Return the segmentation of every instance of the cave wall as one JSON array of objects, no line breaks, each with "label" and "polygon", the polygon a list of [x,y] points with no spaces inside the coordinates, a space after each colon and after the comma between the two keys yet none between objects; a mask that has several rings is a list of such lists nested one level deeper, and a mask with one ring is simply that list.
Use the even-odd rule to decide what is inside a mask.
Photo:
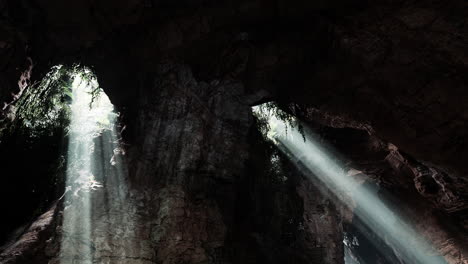
[{"label": "cave wall", "polygon": [[[248,160],[254,154],[249,146],[250,131],[253,125],[250,105],[274,99],[286,107],[293,102],[303,111],[302,118],[310,122],[326,123],[330,127],[348,127],[366,131],[374,137],[395,147],[379,143],[378,173],[372,173],[373,166],[360,168],[391,192],[402,193],[421,208],[421,229],[441,228],[448,231],[433,238],[442,252],[456,263],[466,261],[454,247],[466,241],[466,202],[467,184],[464,157],[468,148],[464,142],[466,131],[467,3],[461,0],[445,1],[291,1],[177,1],[86,1],[66,3],[59,1],[1,1],[0,5],[0,52],[0,101],[8,103],[29,83],[39,80],[53,65],[79,62],[93,68],[101,85],[122,114],[122,121],[128,126],[123,135],[128,147],[129,182],[136,198],[135,203],[154,204],[149,208],[138,208],[146,221],[140,228],[151,233],[155,226],[164,228],[144,240],[146,250],[134,252],[142,259],[176,264],[180,261],[220,263],[233,260],[233,249],[246,254],[245,259],[265,259],[260,241],[268,237],[272,242],[263,249],[276,250],[281,240],[268,235],[237,239],[260,248],[255,254],[237,245],[226,245],[236,228],[237,201],[245,183]],[[322,220],[323,210],[317,213],[316,207],[332,208],[323,196],[313,196],[314,187],[297,179],[296,189],[282,189],[290,201],[303,202],[303,208],[285,212],[271,209],[270,213],[279,219],[288,214],[295,214],[294,224],[301,222],[314,242],[298,239],[302,248],[327,247],[326,263],[335,263],[330,256],[341,258],[340,216],[326,211],[330,221],[323,223],[327,232],[320,234],[314,226]],[[272,203],[273,208],[281,206],[278,197],[269,201],[265,195],[276,195],[266,188],[247,194],[252,199]],[[47,251],[47,260],[57,255],[56,245]],[[373,153],[355,159],[374,159]],[[282,256],[296,255],[298,251],[290,250]],[[439,224],[445,219],[455,219],[447,224]],[[453,236],[451,229],[464,231]],[[60,223],[52,221],[57,231]],[[253,182],[254,190],[260,186]]]},{"label": "cave wall", "polygon": [[[343,263],[343,248],[340,215],[327,199],[320,196],[317,186],[313,186],[296,171],[289,176],[275,175],[290,178],[286,181],[275,179],[265,171],[271,164],[261,136],[253,122],[250,102],[258,96],[246,92],[242,83],[233,80],[198,82],[187,65],[170,63],[161,65],[141,84],[145,95],[137,102],[138,118],[131,134],[137,136],[127,148],[126,163],[129,171],[126,181],[128,188],[123,202],[119,192],[120,188],[98,190],[92,193],[92,241],[85,241],[80,237],[63,232],[62,220],[64,212],[61,204],[47,211],[42,217],[43,224],[35,224],[0,255],[1,260],[5,263],[70,263],[87,260],[87,247],[92,249],[92,260],[103,263],[322,263]],[[109,184],[103,179],[103,184]]]},{"label": "cave wall", "polygon": [[450,174],[456,174],[458,178],[464,178],[466,171],[464,159],[466,148],[461,135],[465,134],[466,76],[467,65],[466,42],[467,33],[466,24],[466,2],[458,1],[445,2],[433,1],[401,1],[396,4],[392,1],[383,4],[377,3],[373,6],[339,18],[339,22],[333,25],[334,45],[330,50],[330,60],[303,74],[298,86],[303,88],[296,93],[291,93],[294,102],[301,102],[325,113],[358,121],[371,126],[379,137],[393,143],[406,152],[430,165],[441,167]]},{"label": "cave wall", "polygon": [[[457,184],[450,178],[454,176],[448,175],[442,171],[416,160],[396,146],[377,137],[370,127],[356,122],[347,120],[339,116],[335,117],[309,109],[309,111],[295,111],[302,120],[308,120],[308,124],[319,136],[321,140],[328,142],[332,152],[339,156],[351,176],[364,185],[373,186],[377,191],[379,198],[387,202],[392,210],[412,224],[420,234],[433,244],[438,253],[446,259],[447,263],[463,263],[467,262],[466,231],[466,226],[465,222],[467,211],[465,207],[464,196],[466,186]],[[347,235],[345,239],[347,247],[358,261],[381,263],[405,263],[405,260],[398,256],[398,250],[380,239],[372,230],[365,226],[353,211],[359,210],[359,204],[355,204],[355,208],[351,208],[351,212],[345,210],[343,216],[343,229]],[[353,244],[353,234],[360,239],[357,246]],[[368,250],[374,246],[376,250]]]}]

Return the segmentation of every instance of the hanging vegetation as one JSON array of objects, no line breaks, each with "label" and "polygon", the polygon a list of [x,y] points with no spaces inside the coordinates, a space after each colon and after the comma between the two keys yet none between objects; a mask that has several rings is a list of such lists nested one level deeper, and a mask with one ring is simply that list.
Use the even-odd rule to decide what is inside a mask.
[{"label": "hanging vegetation", "polygon": [[[268,133],[273,133],[269,123],[269,118],[273,116],[282,121],[286,124],[285,128],[287,133],[289,128],[297,128],[300,133],[305,141],[305,135],[304,137],[303,127],[296,117],[285,111],[280,108],[277,103],[273,102],[269,102],[261,105],[255,106],[252,108],[254,117],[258,128],[266,140],[269,138]],[[294,110],[292,106],[285,106],[291,108],[290,110]]]},{"label": "hanging vegetation", "polygon": [[[4,119],[0,121],[0,136],[6,133],[11,133],[14,131],[27,135],[32,138],[36,138],[42,136],[51,136],[58,131],[67,128],[69,123],[70,109],[69,105],[72,99],[72,84],[74,76],[80,75],[83,81],[89,82],[94,81],[95,77],[89,69],[78,65],[70,66],[59,65],[52,68],[50,72],[46,74],[43,80],[28,87],[17,100],[8,109]],[[93,91],[93,99],[98,93],[98,91]]]}]

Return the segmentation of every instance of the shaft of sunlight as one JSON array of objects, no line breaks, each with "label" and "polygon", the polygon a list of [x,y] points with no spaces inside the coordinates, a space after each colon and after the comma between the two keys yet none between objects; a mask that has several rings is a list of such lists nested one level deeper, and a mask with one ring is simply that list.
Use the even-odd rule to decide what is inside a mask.
[{"label": "shaft of sunlight", "polygon": [[[116,115],[109,99],[98,87],[97,81],[93,79],[84,79],[79,73],[74,76],[72,87],[72,102],[70,106],[71,113],[69,131],[69,138],[66,179],[66,187],[64,199],[64,208],[62,224],[62,235],[60,257],[62,263],[93,263],[93,251],[94,251],[92,218],[94,213],[93,208],[95,196],[94,192],[114,186],[120,189],[122,185],[121,168],[116,168],[110,174],[108,167],[101,165],[110,163],[114,156],[117,135],[115,127]],[[107,130],[110,136],[106,136],[108,140],[102,140]],[[98,145],[99,140],[104,143]],[[110,180],[106,178],[112,176]]]},{"label": "shaft of sunlight", "polygon": [[425,264],[432,264],[447,263],[439,256],[431,255],[432,249],[429,243],[422,237],[406,222],[389,208],[374,191],[364,186],[357,188],[360,183],[347,174],[344,166],[340,165],[318,142],[312,133],[302,132],[295,127],[279,119],[270,111],[261,108],[264,106],[257,106],[253,108],[254,115],[267,115],[268,129],[267,137],[300,167],[304,169],[307,177],[315,177],[327,188],[338,197],[341,202],[350,207],[352,201],[361,208],[355,211],[365,224],[390,245],[394,247],[394,249],[406,263]]}]

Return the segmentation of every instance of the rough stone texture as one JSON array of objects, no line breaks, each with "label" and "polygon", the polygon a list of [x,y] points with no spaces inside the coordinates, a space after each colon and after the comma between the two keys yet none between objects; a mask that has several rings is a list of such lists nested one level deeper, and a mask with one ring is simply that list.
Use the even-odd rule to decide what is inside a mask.
[{"label": "rough stone texture", "polygon": [[[143,264],[154,263],[154,249],[151,238],[151,226],[152,222],[150,217],[152,206],[146,206],[146,201],[150,205],[157,200],[146,192],[128,192],[126,198],[122,201],[122,197],[116,195],[116,188],[115,187],[105,187],[94,192],[91,206],[92,216],[90,220],[91,226],[91,240],[89,241],[83,236],[78,233],[67,233],[63,230],[69,230],[69,227],[65,229],[62,223],[63,213],[58,218],[54,234],[47,242],[45,253],[48,261],[42,263],[72,263],[90,261],[95,261],[92,263],[124,263]],[[67,210],[72,210],[76,208],[77,204],[72,204]],[[91,247],[91,256],[86,254]]]},{"label": "rough stone texture", "polygon": [[307,244],[305,248],[317,254],[316,259],[314,259],[317,263],[321,262],[326,263],[343,263],[344,258],[342,221],[343,213],[339,211],[331,198],[332,194],[321,194],[325,191],[319,186],[312,183],[307,179],[303,179],[298,187],[298,194],[303,198],[304,204],[303,223],[302,225],[306,233],[310,236]]},{"label": "rough stone texture", "polygon": [[[107,223],[105,214],[94,216],[102,236],[112,235],[109,230],[120,230],[119,221],[133,221],[139,233],[140,249],[129,247],[127,254],[133,258],[123,260],[121,255],[97,252],[100,261],[112,263],[164,262],[169,263],[225,263],[286,262],[288,256],[299,256],[294,261],[311,261],[315,257],[300,254],[308,249],[326,247],[325,261],[339,261],[341,226],[332,227],[329,223],[340,220],[353,221],[350,211],[335,215],[326,198],[312,195],[313,187],[299,180],[277,189],[275,184],[266,184],[264,173],[249,175],[244,164],[254,153],[249,147],[251,122],[249,105],[272,99],[299,107],[305,120],[342,128],[330,142],[357,143],[337,149],[351,152],[355,170],[365,172],[367,181],[375,182],[388,192],[403,198],[401,211],[414,211],[421,214],[414,219],[451,263],[466,263],[466,255],[463,251],[468,227],[466,202],[467,184],[465,157],[468,150],[465,140],[467,132],[467,2],[463,0],[443,1],[438,0],[314,1],[271,1],[251,0],[233,1],[167,0],[37,1],[0,0],[0,103],[10,102],[27,81],[38,81],[54,64],[80,62],[94,68],[104,89],[122,114],[127,128],[123,136],[128,143],[129,187],[132,203],[127,205],[128,213],[110,212],[118,221]],[[121,231],[110,247],[116,250],[133,243],[133,234]],[[46,258],[55,259],[58,245],[51,242]],[[357,136],[354,129],[364,130],[371,137]],[[256,225],[241,221],[246,214]],[[24,198],[32,201],[39,196],[27,194]],[[269,222],[260,215],[266,212],[273,220]],[[300,221],[307,232],[297,231]],[[324,214],[315,211],[318,205],[324,208]],[[11,219],[25,220],[12,212]],[[330,222],[323,222],[321,216],[330,217]],[[36,263],[45,260],[39,253]],[[61,238],[57,229],[55,240]],[[241,203],[244,193],[248,197]]]},{"label": "rough stone texture", "polygon": [[[128,158],[131,169],[127,183],[130,188],[125,199],[118,195],[118,188],[110,185],[123,184],[115,182],[107,184],[112,187],[98,190],[92,196],[92,241],[87,241],[61,232],[63,227],[59,224],[55,241],[50,247],[49,252],[50,263],[85,261],[87,247],[92,247],[92,260],[101,263],[176,263],[228,263],[218,261],[215,252],[224,246],[227,228],[218,204],[223,203],[223,210],[229,212],[229,206],[224,199],[233,193],[234,182],[243,168],[244,161],[247,157],[245,140],[251,120],[249,106],[231,98],[243,95],[242,84],[198,84],[193,78],[189,69],[181,65],[162,65],[153,82],[154,88],[152,93],[147,92],[140,102],[140,120],[137,134],[142,136],[130,149]],[[224,191],[213,189],[219,180],[228,186]]]},{"label": "rough stone texture", "polygon": [[[12,263],[35,263],[30,261],[38,256],[43,255],[43,251],[45,250],[44,241],[48,239],[53,231],[54,221],[54,217],[56,213],[57,205],[55,205],[42,215],[33,223],[27,229],[14,243],[8,245],[4,245],[0,254],[0,261],[5,264]],[[39,261],[45,261],[44,259]]]},{"label": "rough stone texture", "polygon": [[214,201],[207,200],[197,201],[195,204],[186,198],[184,192],[180,186],[170,186],[167,188],[159,190],[160,196],[160,203],[151,235],[157,250],[157,259],[158,263],[201,263],[214,262],[208,252],[214,250],[223,246],[226,230],[222,217]]},{"label": "rough stone texture", "polygon": [[[466,263],[468,259],[466,243],[468,235],[464,221],[466,217],[466,199],[464,195],[466,191],[466,184],[458,179],[446,174],[439,170],[416,161],[400,151],[396,146],[390,143],[386,143],[375,137],[373,130],[366,125],[347,120],[342,117],[331,118],[329,114],[325,113],[320,115],[313,109],[305,112],[304,119],[314,120],[314,123],[310,123],[319,134],[342,154],[345,159],[344,163],[351,169],[349,173],[363,182],[376,184],[381,190],[380,196],[390,202],[392,209],[401,214],[413,224],[416,230],[433,243],[439,253],[444,256],[448,263]],[[346,225],[344,230],[351,233],[365,232],[358,235],[366,241],[369,237],[374,237],[369,243],[362,246],[364,247],[372,245],[381,249],[390,246],[379,240],[371,231],[366,229],[359,220],[348,217],[345,211],[343,219]],[[378,260],[361,258],[370,252],[355,253],[356,257],[366,262]],[[398,263],[403,261],[394,256],[395,259],[379,260],[383,263]],[[353,241],[352,237],[348,237],[347,241]],[[376,259],[383,258],[377,254]]]},{"label": "rough stone texture", "polygon": [[[152,236],[157,246],[157,259],[163,263],[178,263],[182,262],[193,263],[216,262],[213,252],[223,247],[226,231],[226,222],[231,219],[223,219],[223,212],[220,207],[226,212],[232,211],[232,198],[235,182],[242,172],[247,155],[246,137],[251,120],[249,106],[235,98],[244,96],[243,86],[239,83],[197,83],[193,77],[189,68],[182,65],[161,65],[156,77],[149,85],[153,85],[153,92],[142,98],[139,117],[138,135],[142,135],[140,143],[134,145],[140,147],[130,150],[130,158],[133,165],[132,185],[137,187],[144,183],[153,186],[160,186],[153,191],[161,197],[160,206],[155,215],[156,226],[153,227]],[[226,187],[216,187],[220,184]]]},{"label": "rough stone texture", "polygon": [[327,196],[323,195],[322,191],[305,178],[295,165],[273,147],[270,142],[265,142],[259,131],[254,128],[250,134],[251,154],[247,164],[247,176],[238,184],[242,187],[236,199],[237,206],[236,213],[236,231],[230,238],[234,243],[235,252],[238,256],[234,263],[321,263],[343,263],[343,254],[341,213],[334,205]]},{"label": "rough stone texture", "polygon": [[[141,137],[142,143],[138,145],[142,155],[137,157],[135,172],[136,180],[145,182],[149,181],[154,183],[165,184],[169,183],[182,184],[188,181],[198,181],[200,186],[214,180],[222,180],[231,182],[242,173],[243,164],[248,155],[247,151],[246,138],[252,119],[249,105],[242,102],[245,95],[243,85],[238,82],[219,81],[215,80],[209,84],[203,82],[197,83],[193,77],[189,68],[182,66],[162,65],[161,69],[153,83],[153,92],[149,94],[145,90],[140,109],[138,133]],[[235,160],[231,158],[235,154]]]},{"label": "rough stone texture", "polygon": [[292,95],[294,103],[300,102],[336,116],[348,116],[348,120],[355,120],[371,126],[381,138],[391,142],[406,152],[429,164],[443,168],[448,172],[461,177],[467,173],[464,160],[466,145],[461,139],[466,132],[465,124],[466,86],[466,39],[468,35],[465,26],[466,16],[462,15],[467,9],[467,2],[455,1],[448,4],[437,1],[402,1],[401,5],[383,4],[377,3],[371,7],[346,16],[334,26],[333,31],[336,46],[331,51],[330,60],[318,66],[314,73],[301,76],[305,81],[299,93]]}]

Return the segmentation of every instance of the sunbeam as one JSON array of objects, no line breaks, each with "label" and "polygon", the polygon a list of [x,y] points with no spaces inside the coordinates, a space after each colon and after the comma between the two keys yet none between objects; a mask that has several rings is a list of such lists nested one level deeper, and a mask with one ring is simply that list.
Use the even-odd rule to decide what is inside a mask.
[{"label": "sunbeam", "polygon": [[[107,213],[122,205],[125,199],[126,191],[124,180],[125,171],[120,160],[122,151],[118,144],[118,134],[116,128],[117,115],[108,97],[98,87],[97,81],[93,78],[83,78],[82,73],[77,73],[74,77],[72,88],[71,119],[69,130],[69,139],[66,180],[66,189],[64,197],[64,208],[62,224],[62,233],[60,257],[60,263],[93,263],[94,253],[96,246],[93,236],[94,229],[93,216]],[[99,207],[99,213],[93,210]]]},{"label": "sunbeam", "polygon": [[328,188],[343,203],[349,207],[353,207],[352,203],[358,205],[360,209],[355,211],[356,215],[374,232],[384,241],[394,248],[395,252],[405,263],[424,264],[439,264],[446,263],[443,258],[434,254],[434,250],[428,242],[414,230],[411,224],[391,210],[389,206],[371,189],[360,185],[360,183],[347,173],[345,166],[341,165],[332,155],[328,153],[311,132],[304,132],[277,117],[274,113],[277,113],[278,109],[266,109],[264,105],[253,107],[254,114],[267,119],[268,131],[267,135],[281,151],[287,154],[298,166],[304,170],[304,174],[313,181],[319,181],[323,188]]}]

